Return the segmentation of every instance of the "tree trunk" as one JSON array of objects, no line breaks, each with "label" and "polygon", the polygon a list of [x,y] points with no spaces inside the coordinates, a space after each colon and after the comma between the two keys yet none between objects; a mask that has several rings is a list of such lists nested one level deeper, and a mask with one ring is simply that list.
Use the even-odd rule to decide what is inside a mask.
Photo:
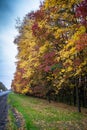
[{"label": "tree trunk", "polygon": [[73,94],[74,106],[76,106],[76,87],[74,87]]},{"label": "tree trunk", "polygon": [[81,75],[79,78],[78,86],[76,83],[76,98],[77,102],[78,112],[81,112],[81,108],[80,97],[79,92],[79,88],[81,84]]}]

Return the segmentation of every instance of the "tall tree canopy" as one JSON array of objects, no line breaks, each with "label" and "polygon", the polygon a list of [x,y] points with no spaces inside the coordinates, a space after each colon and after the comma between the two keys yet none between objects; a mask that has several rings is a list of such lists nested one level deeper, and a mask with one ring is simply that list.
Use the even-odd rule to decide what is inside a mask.
[{"label": "tall tree canopy", "polygon": [[54,91],[58,93],[61,88],[67,86],[71,87],[75,87],[76,83],[81,82],[82,85],[82,83],[81,79],[84,78],[84,84],[87,77],[87,24],[87,0],[73,0],[69,1],[65,0],[64,1],[60,0],[45,0],[40,6],[39,10],[38,10],[34,12],[33,11],[27,14],[24,19],[20,26],[17,27],[19,31],[19,34],[15,40],[14,41],[16,45],[17,43],[18,48],[18,52],[17,59],[18,57],[17,67],[12,84],[12,86],[13,90],[19,93],[26,93],[40,96],[44,96],[49,89],[53,89]]}]

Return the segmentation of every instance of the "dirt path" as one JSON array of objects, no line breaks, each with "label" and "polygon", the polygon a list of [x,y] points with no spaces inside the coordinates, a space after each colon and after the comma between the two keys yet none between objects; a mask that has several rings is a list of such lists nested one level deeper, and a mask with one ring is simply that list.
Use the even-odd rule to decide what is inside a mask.
[{"label": "dirt path", "polygon": [[8,95],[8,94],[4,95],[1,95],[0,98],[0,130],[8,130],[8,126],[10,122],[8,116],[8,110],[12,111],[14,117],[16,128],[17,126],[17,130],[25,130],[25,123],[23,117],[15,108],[11,108],[8,103],[7,101]]},{"label": "dirt path", "polygon": [[7,117],[8,113],[8,108],[7,99],[7,95],[2,95],[4,96],[0,96],[0,130],[6,130],[6,128],[5,128],[8,121]]},{"label": "dirt path", "polygon": [[13,114],[15,120],[15,124],[17,128],[17,130],[25,130],[25,122],[23,117],[22,114],[17,111],[17,109],[13,108],[11,108],[11,110]]}]

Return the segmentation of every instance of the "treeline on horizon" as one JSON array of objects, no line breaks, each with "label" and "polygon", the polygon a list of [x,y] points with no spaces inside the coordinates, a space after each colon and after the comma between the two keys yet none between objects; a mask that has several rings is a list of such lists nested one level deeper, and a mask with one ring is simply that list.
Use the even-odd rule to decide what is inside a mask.
[{"label": "treeline on horizon", "polygon": [[61,1],[63,0],[45,0],[44,2],[40,4],[40,8],[36,11],[35,12],[33,11],[27,14],[24,19],[22,23],[20,25],[20,21],[18,21],[17,27],[19,34],[14,41],[18,48],[17,63],[16,71],[14,75],[14,80],[12,81],[12,85],[11,85],[14,92],[19,93],[45,98],[48,92],[51,91],[50,96],[53,99],[67,103],[76,105],[78,100],[79,104],[79,105],[83,104],[83,107],[87,107],[87,102],[86,104],[87,96],[87,0],[70,0],[72,1],[67,0]]},{"label": "treeline on horizon", "polygon": [[7,89],[5,85],[1,82],[0,83],[0,91],[6,91]]}]

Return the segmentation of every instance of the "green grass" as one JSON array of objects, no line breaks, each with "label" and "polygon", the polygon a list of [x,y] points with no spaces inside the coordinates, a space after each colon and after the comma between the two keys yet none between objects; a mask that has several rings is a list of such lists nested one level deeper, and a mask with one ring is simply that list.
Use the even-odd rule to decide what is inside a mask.
[{"label": "green grass", "polygon": [[[29,130],[67,130],[68,125],[69,123],[69,126],[73,126],[71,125],[77,123],[79,126],[79,122],[81,125],[81,123],[84,118],[83,114],[76,112],[68,110],[67,109],[57,105],[57,106],[53,103],[49,103],[45,100],[40,99],[36,98],[34,98],[22,95],[11,93],[8,98],[9,102],[10,103],[12,107],[16,108],[19,112],[21,112],[25,120],[26,124],[26,129]],[[83,127],[83,126],[84,125],[80,126]],[[68,130],[72,130],[70,129],[68,129]]]}]

